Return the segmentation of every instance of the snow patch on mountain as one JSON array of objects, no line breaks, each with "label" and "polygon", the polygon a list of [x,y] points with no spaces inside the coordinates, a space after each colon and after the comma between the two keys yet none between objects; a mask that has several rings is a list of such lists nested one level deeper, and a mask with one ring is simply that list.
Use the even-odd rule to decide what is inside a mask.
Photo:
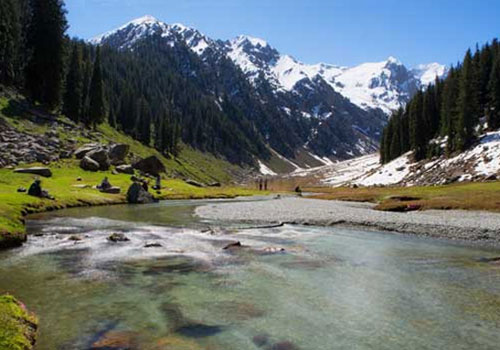
[{"label": "snow patch on mountain", "polygon": [[312,82],[316,79],[322,79],[338,92],[358,106],[366,110],[378,108],[388,114],[404,105],[420,87],[426,85],[437,76],[442,77],[447,71],[445,66],[435,63],[419,66],[413,70],[409,70],[397,59],[391,56],[386,61],[362,64],[354,67],[343,67],[321,63],[312,65],[305,64],[288,55],[280,54],[266,42],[261,39],[250,40],[246,37],[240,37],[228,42],[228,55],[247,75],[252,83],[260,73],[279,91],[294,91],[298,83],[305,80]]},{"label": "snow patch on mountain", "polygon": [[435,82],[436,77],[441,77],[446,76],[448,72],[448,68],[444,65],[437,63],[431,63],[427,64],[423,64],[419,65],[412,69],[412,71],[417,79],[418,79],[424,87],[430,84]]},{"label": "snow patch on mountain", "polygon": [[281,54],[264,40],[247,35],[241,35],[232,40],[224,42],[211,39],[195,29],[179,23],[169,25],[160,21],[153,16],[147,15],[129,22],[119,28],[100,35],[89,41],[94,44],[100,44],[108,39],[119,40],[117,48],[129,48],[139,40],[150,35],[158,34],[165,38],[169,38],[168,44],[173,47],[180,39],[196,54],[203,57],[209,48],[213,50],[223,52],[246,74],[249,81],[255,84],[258,77],[264,77],[276,91],[295,92],[300,81],[303,87],[314,89],[319,79],[330,85],[334,90],[350,100],[354,104],[366,110],[380,109],[387,114],[405,104],[417,89],[433,81],[436,76],[444,76],[448,68],[437,63],[421,65],[409,70],[400,61],[393,57],[381,62],[367,63],[352,67],[342,67],[323,63],[311,65],[303,63],[288,55]]}]

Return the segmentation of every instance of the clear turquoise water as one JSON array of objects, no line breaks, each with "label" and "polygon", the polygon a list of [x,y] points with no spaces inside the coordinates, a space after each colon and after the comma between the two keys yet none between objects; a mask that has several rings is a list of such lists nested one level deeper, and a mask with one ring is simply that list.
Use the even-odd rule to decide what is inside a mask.
[{"label": "clear turquoise water", "polygon": [[[498,349],[500,342],[500,266],[481,262],[481,258],[499,256],[500,251],[390,234],[333,228],[287,226],[273,229],[238,230],[226,225],[212,233],[201,232],[200,228],[212,223],[203,223],[191,217],[193,203],[180,201],[144,207],[115,207],[80,209],[57,213],[57,217],[42,217],[28,225],[31,233],[44,235],[32,238],[24,248],[0,254],[0,292],[12,292],[39,315],[41,323],[38,350],[71,349],[87,349],[106,332],[128,334],[137,349],[461,349]],[[113,232],[124,232],[131,241],[117,245],[107,242],[106,237]],[[250,248],[229,252],[221,249],[226,243],[237,239]],[[265,247],[284,247],[287,253],[261,254]],[[80,242],[69,241],[68,237],[77,234],[84,239]],[[162,248],[144,248],[145,243],[160,243]]]}]

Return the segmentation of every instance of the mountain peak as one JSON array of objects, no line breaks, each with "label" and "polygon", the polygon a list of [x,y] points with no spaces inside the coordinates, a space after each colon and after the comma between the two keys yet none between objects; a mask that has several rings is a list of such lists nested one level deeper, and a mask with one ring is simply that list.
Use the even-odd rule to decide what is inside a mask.
[{"label": "mountain peak", "polygon": [[259,47],[259,46],[263,48],[269,46],[269,45],[265,40],[247,35],[240,35],[234,40],[237,44],[241,44],[245,42],[249,42],[252,46]]},{"label": "mountain peak", "polygon": [[386,61],[388,64],[403,65],[402,62],[395,57],[391,55],[391,56],[388,57]]},{"label": "mountain peak", "polygon": [[145,15],[145,16],[140,17],[133,20],[127,23],[126,25],[135,24],[133,25],[138,25],[148,23],[156,23],[160,22],[158,19],[153,16],[149,15]]}]

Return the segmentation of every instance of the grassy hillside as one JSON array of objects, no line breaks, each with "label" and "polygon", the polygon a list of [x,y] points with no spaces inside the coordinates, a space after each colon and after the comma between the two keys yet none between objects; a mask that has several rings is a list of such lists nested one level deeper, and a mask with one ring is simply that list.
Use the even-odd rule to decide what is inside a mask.
[{"label": "grassy hillside", "polygon": [[[135,156],[144,157],[155,155],[163,162],[167,170],[163,177],[162,190],[154,195],[159,199],[200,198],[212,198],[229,197],[254,194],[251,190],[234,186],[234,180],[244,176],[248,171],[211,155],[202,153],[185,146],[177,158],[165,157],[156,150],[141,143],[105,124],[92,131],[79,127],[66,118],[58,116],[46,121],[44,115],[37,117],[36,112],[22,106],[19,101],[3,96],[0,100],[0,121],[19,131],[33,135],[44,134],[49,131],[56,133],[61,141],[75,140],[75,147],[89,142],[114,143],[124,143],[130,145],[130,152]],[[130,176],[122,174],[114,175],[111,170],[104,172],[88,172],[81,169],[76,159],[67,159],[48,164],[54,175],[50,178],[42,178],[42,187],[55,197],[55,200],[41,199],[17,192],[18,188],[23,187],[27,189],[37,176],[13,173],[12,169],[0,169],[0,247],[14,245],[25,239],[23,216],[28,213],[85,205],[99,205],[124,203],[126,192],[131,183]],[[119,195],[104,194],[92,187],[100,183],[106,175],[109,179],[112,185],[120,187],[122,191]],[[207,184],[215,181],[222,183],[223,187],[196,187],[183,182],[188,178]],[[43,164],[22,164],[22,166],[39,166]]]}]

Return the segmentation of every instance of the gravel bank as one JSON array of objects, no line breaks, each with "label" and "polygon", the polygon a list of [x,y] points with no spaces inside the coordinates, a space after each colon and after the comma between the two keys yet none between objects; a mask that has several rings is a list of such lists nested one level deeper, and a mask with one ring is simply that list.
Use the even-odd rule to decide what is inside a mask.
[{"label": "gravel bank", "polygon": [[376,229],[439,238],[480,242],[500,246],[500,214],[485,212],[452,210],[448,211],[433,210],[404,213],[385,212],[373,210],[373,204],[320,200],[301,198],[285,198],[276,200],[219,204],[214,204],[198,207],[195,215],[208,219],[241,222],[270,223],[288,223],[325,226],[343,225],[348,226],[361,226]]}]

